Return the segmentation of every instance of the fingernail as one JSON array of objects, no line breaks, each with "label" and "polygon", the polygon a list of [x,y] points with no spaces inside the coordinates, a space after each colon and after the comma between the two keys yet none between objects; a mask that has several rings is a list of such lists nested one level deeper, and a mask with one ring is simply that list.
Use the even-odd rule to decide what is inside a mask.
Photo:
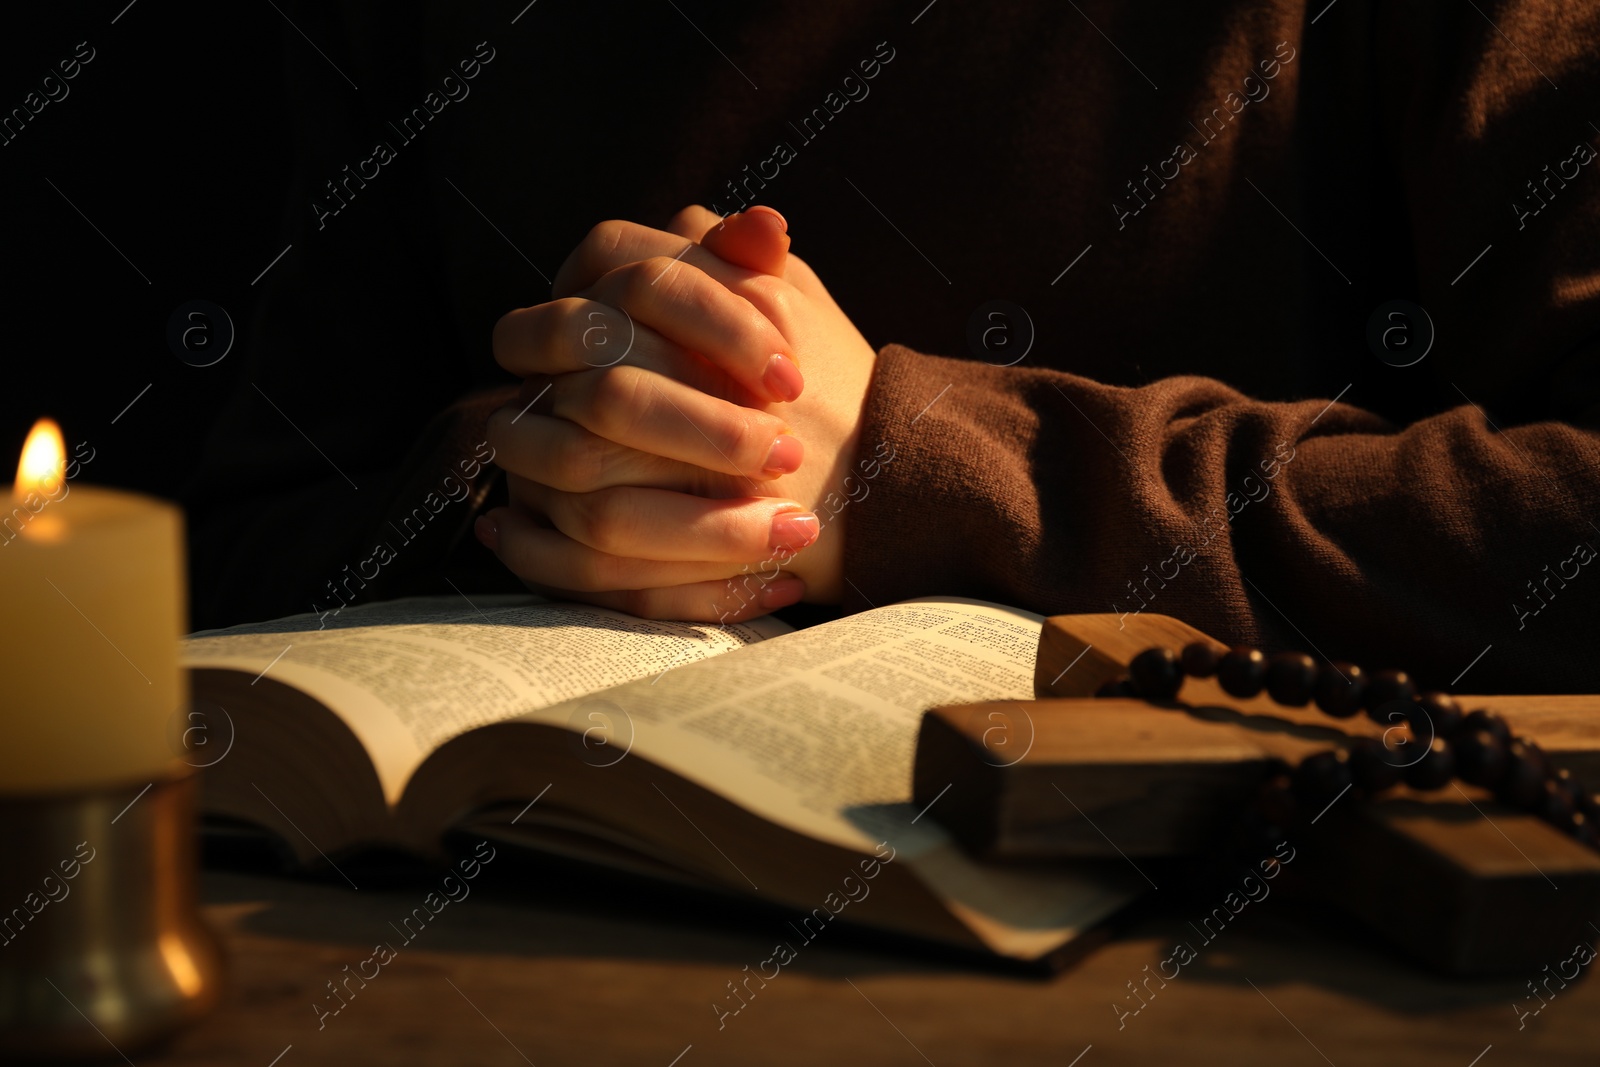
[{"label": "fingernail", "polygon": [[763,469],[768,472],[783,474],[793,473],[799,469],[803,461],[804,449],[802,442],[797,438],[783,433],[776,438],[765,461]]},{"label": "fingernail", "polygon": [[498,551],[499,529],[497,520],[486,515],[477,518],[474,527],[474,533],[479,541],[492,551]]},{"label": "fingernail", "polygon": [[781,354],[776,354],[769,359],[763,378],[763,383],[777,400],[792,402],[800,396],[804,386],[804,382],[799,370],[792,360]]},{"label": "fingernail", "polygon": [[816,540],[820,533],[820,525],[816,514],[802,511],[790,511],[773,516],[769,537],[769,549],[796,552],[808,546]]},{"label": "fingernail", "polygon": [[764,610],[771,611],[794,604],[800,601],[805,592],[805,582],[797,578],[783,578],[765,584],[759,596],[759,602]]},{"label": "fingernail", "polygon": [[769,215],[775,218],[785,233],[787,232],[788,226],[786,218],[779,212],[775,209],[764,205],[755,205],[745,210],[745,214],[759,213]]}]

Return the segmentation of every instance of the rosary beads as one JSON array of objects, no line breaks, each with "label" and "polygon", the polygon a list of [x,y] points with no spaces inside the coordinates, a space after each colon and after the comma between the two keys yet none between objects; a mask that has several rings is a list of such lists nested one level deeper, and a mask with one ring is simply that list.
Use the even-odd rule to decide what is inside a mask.
[{"label": "rosary beads", "polygon": [[[1264,692],[1280,706],[1303,707],[1312,702],[1331,718],[1348,719],[1364,711],[1374,722],[1395,724],[1384,738],[1356,737],[1349,745],[1309,756],[1294,768],[1283,767],[1288,781],[1267,788],[1282,794],[1264,805],[1281,831],[1294,821],[1297,808],[1319,813],[1349,790],[1367,799],[1403,783],[1417,790],[1440,789],[1456,779],[1491,790],[1499,801],[1533,814],[1585,844],[1600,848],[1600,796],[1585,791],[1564,769],[1554,767],[1536,743],[1513,735],[1504,718],[1484,709],[1465,712],[1456,700],[1444,692],[1420,692],[1405,671],[1388,670],[1369,675],[1356,665],[1342,662],[1320,665],[1304,652],[1269,655],[1245,646],[1226,650],[1207,642],[1194,642],[1177,654],[1164,647],[1149,648],[1131,660],[1127,678],[1102,685],[1097,697],[1137,697],[1157,704],[1174,702],[1185,677],[1214,678],[1225,692],[1245,700]],[[1411,735],[1392,746],[1385,741],[1403,720]]]}]

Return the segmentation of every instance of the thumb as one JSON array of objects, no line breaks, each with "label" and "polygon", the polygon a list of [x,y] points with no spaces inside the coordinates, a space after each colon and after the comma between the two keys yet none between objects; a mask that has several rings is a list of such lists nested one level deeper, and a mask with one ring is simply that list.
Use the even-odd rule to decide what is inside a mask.
[{"label": "thumb", "polygon": [[773,208],[757,205],[742,213],[721,217],[701,205],[689,205],[676,213],[666,226],[667,231],[698,243],[730,264],[768,275],[784,277],[789,264],[787,254],[790,245],[785,218]]},{"label": "thumb", "polygon": [[752,271],[777,277],[784,277],[787,265],[790,242],[785,218],[774,209],[763,206],[754,206],[739,214],[730,216],[704,233],[700,240],[702,246],[725,261]]}]

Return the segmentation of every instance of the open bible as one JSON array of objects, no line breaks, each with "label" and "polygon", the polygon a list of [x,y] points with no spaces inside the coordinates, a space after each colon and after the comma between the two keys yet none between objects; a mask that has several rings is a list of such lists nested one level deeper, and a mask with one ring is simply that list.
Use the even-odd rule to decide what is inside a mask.
[{"label": "open bible", "polygon": [[1047,871],[978,865],[911,802],[913,749],[922,712],[932,706],[1029,697],[1042,617],[980,601],[920,598],[796,631],[772,618],[724,626],[652,622],[599,608],[520,597],[410,599],[346,610],[333,620],[311,614],[194,635],[185,642],[196,705],[232,722],[232,748],[205,770],[203,810],[262,826],[280,837],[308,866],[361,846],[386,845],[438,856],[451,829],[655,876],[756,894],[799,909],[818,924],[837,916],[969,949],[1029,960],[1050,956],[1136,895],[1127,866],[1088,861]]}]

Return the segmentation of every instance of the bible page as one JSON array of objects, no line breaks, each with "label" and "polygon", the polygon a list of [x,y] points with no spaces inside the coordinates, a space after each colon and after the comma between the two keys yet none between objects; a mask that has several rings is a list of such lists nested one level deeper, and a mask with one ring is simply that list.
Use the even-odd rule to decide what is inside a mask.
[{"label": "bible page", "polygon": [[[1000,951],[1023,956],[1047,951],[1131,898],[1130,881],[1098,864],[1075,874],[981,867],[965,856],[944,831],[910,804],[914,749],[923,711],[929,707],[1005,699],[1030,701],[1042,616],[997,605],[955,598],[927,598],[883,607],[815,626],[708,662],[686,664],[650,681],[632,683],[529,713],[524,720],[565,725],[586,715],[623,733],[633,752],[781,826],[867,854],[885,839],[936,894]],[[1032,739],[1014,738],[1019,755]]]},{"label": "bible page", "polygon": [[590,605],[554,602],[531,596],[481,596],[474,598],[411,598],[346,609],[331,621],[313,613],[193,635],[185,640],[183,662],[187,668],[227,668],[291,685],[326,705],[350,727],[372,757],[389,804],[394,806],[416,766],[439,745],[466,730],[634,679],[649,678],[792,630],[773,618],[724,626],[649,621]]}]

